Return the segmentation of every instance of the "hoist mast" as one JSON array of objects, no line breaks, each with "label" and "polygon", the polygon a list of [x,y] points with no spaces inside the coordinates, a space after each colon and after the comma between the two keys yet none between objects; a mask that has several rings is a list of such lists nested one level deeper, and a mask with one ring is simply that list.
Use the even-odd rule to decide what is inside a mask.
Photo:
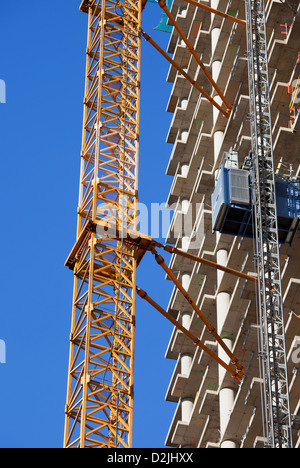
[{"label": "hoist mast", "polygon": [[[88,28],[86,74],[77,234],[75,245],[72,250],[74,256],[69,258],[67,263],[74,271],[74,290],[70,345],[69,370],[66,408],[64,448],[112,447],[128,448],[132,445],[133,380],[134,351],[136,275],[136,262],[133,255],[133,247],[122,242],[127,229],[136,229],[137,217],[137,182],[138,158],[140,82],[140,35],[142,2],[138,0],[83,0],[80,10],[88,14]],[[111,222],[123,235],[117,237],[102,227],[95,228],[98,220]]]},{"label": "hoist mast", "polygon": [[252,153],[253,208],[254,212],[256,239],[256,259],[258,279],[258,317],[260,328],[260,350],[261,376],[263,382],[262,403],[266,447],[275,448],[288,448],[292,446],[291,433],[291,421],[285,339],[282,292],[281,287],[280,254],[278,236],[275,184],[269,86],[265,9],[264,0],[246,0],[247,43],[248,53],[248,64]]}]

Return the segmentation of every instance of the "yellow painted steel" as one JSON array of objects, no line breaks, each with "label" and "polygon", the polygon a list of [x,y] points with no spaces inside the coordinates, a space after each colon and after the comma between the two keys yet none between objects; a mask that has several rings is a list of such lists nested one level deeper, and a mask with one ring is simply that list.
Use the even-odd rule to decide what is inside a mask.
[{"label": "yellow painted steel", "polygon": [[[112,235],[97,225],[97,221],[114,223],[122,233],[137,227],[137,187],[140,87],[140,37],[142,2],[138,0],[83,0],[80,9],[88,14],[88,33],[80,180],[77,235],[73,258],[69,265],[74,271],[73,311],[71,325],[69,366],[65,420],[64,448],[127,448],[132,446],[132,427],[136,280],[136,261],[133,254],[133,246]],[[97,229],[89,229],[92,224]]]}]

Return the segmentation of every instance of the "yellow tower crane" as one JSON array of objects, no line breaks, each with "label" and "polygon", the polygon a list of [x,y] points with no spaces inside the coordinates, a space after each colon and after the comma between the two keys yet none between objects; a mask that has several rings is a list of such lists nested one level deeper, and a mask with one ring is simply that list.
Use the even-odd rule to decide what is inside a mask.
[{"label": "yellow tower crane", "polygon": [[[147,0],[83,0],[79,10],[88,14],[88,25],[86,73],[77,229],[76,240],[65,264],[74,271],[73,307],[72,312],[64,442],[64,448],[132,448],[133,389],[135,328],[135,301],[137,292],[172,322],[171,317],[141,289],[136,287],[136,269],[147,250],[156,253],[155,249],[163,247],[166,251],[180,255],[189,255],[171,247],[159,244],[149,237],[137,232],[140,76],[141,40],[142,35],[171,62],[186,79],[228,118],[232,108],[195,53],[162,0],[159,4],[188,45],[190,51],[227,108],[221,106],[202,89],[199,84],[161,50],[141,28],[141,16]],[[177,281],[160,256],[156,254],[156,259],[193,307],[216,339],[222,344],[222,340],[200,310]],[[234,370],[206,348],[207,352],[230,372],[235,379],[241,380],[245,370],[234,355],[228,352]],[[204,349],[199,339],[172,321],[198,345]],[[234,17],[206,7],[210,11],[238,22]],[[238,272],[226,268],[226,272],[240,276]],[[223,268],[211,261],[209,265],[215,268]],[[195,261],[208,262],[196,256]],[[256,279],[244,275],[251,282]]]},{"label": "yellow tower crane", "polygon": [[131,447],[132,425],[136,274],[136,261],[133,254],[133,247],[124,243],[122,237],[108,236],[97,224],[97,220],[110,220],[121,232],[136,228],[137,222],[139,123],[140,79],[140,33],[142,4],[140,0],[83,0],[80,10],[88,14],[88,27],[86,72],[77,234],[76,242],[67,263],[74,271],[73,307],[70,340],[70,352],[65,425],[64,448],[77,447]]}]

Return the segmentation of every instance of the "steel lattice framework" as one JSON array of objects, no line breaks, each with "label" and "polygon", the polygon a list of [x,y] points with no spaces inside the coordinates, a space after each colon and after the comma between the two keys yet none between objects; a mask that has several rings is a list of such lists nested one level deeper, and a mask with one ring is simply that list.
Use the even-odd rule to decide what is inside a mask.
[{"label": "steel lattice framework", "polygon": [[70,344],[69,371],[66,408],[64,448],[108,447],[131,447],[132,439],[133,380],[135,323],[136,263],[133,254],[133,247],[124,243],[123,235],[117,236],[106,228],[108,222],[122,233],[126,233],[127,229],[136,229],[137,211],[137,184],[140,86],[140,56],[141,0],[84,0],[80,9],[88,14],[88,29],[86,75],[78,216],[77,239],[66,265],[74,270],[74,289]]},{"label": "steel lattice framework", "polygon": [[291,419],[289,401],[288,374],[286,357],[283,306],[281,286],[280,255],[278,237],[272,134],[269,87],[265,8],[263,0],[246,0],[249,85],[251,125],[253,168],[253,197],[256,239],[256,256],[258,279],[258,301],[260,332],[260,356],[263,385],[263,417],[265,425],[265,438],[267,447],[278,448],[291,447]]}]

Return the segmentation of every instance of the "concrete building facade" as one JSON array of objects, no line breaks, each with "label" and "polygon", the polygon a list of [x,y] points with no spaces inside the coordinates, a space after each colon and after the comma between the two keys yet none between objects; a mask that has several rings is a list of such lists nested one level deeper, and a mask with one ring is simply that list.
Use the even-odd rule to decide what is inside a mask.
[{"label": "concrete building facade", "polygon": [[[213,215],[212,196],[222,167],[247,168],[247,157],[251,149],[246,34],[245,27],[202,10],[182,0],[174,0],[170,11],[234,109],[228,120],[199,93],[174,67],[170,66],[167,79],[173,85],[167,109],[173,116],[167,138],[172,148],[166,173],[172,177],[168,205],[174,209],[174,215],[166,241],[181,249],[218,263],[255,276],[254,238],[213,230],[212,221]],[[232,351],[244,365],[246,371],[242,382],[235,381],[227,372],[175,327],[166,350],[166,358],[174,360],[174,369],[166,395],[166,400],[174,402],[174,415],[164,444],[169,447],[228,448],[259,448],[264,446],[265,435],[261,402],[262,392],[258,339],[259,329],[255,284],[173,254],[169,266]],[[300,10],[299,1],[291,1],[287,4],[278,0],[266,0],[266,10],[274,156],[278,180],[298,181],[300,174],[300,121],[299,116],[300,102]],[[300,378],[299,374],[300,358],[300,234],[297,228],[291,243],[283,242],[280,247],[287,356],[289,375],[290,405],[292,414],[294,447],[300,447]],[[178,289],[174,286],[167,311],[224,360],[229,361]],[[214,95],[212,87],[174,28],[167,49],[174,60],[210,94]],[[245,20],[245,1],[212,0],[204,3]]]}]

